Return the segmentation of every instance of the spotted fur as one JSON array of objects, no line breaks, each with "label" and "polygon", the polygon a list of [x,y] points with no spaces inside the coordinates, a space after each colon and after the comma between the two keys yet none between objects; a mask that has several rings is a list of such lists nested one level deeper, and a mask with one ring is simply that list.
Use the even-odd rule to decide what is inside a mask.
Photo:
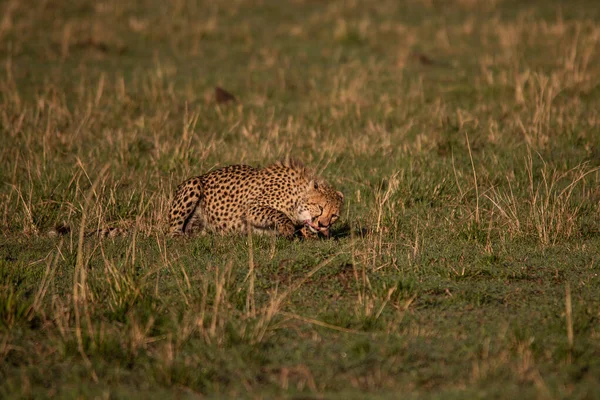
[{"label": "spotted fur", "polygon": [[338,218],[343,201],[343,195],[326,183],[315,178],[302,164],[292,161],[276,163],[264,168],[256,168],[245,165],[232,165],[187,180],[178,186],[169,211],[170,235],[189,235],[199,231],[221,233],[246,233],[249,229],[257,233],[274,233],[287,237],[293,237],[297,232],[306,237],[321,234],[328,236],[330,227]]}]

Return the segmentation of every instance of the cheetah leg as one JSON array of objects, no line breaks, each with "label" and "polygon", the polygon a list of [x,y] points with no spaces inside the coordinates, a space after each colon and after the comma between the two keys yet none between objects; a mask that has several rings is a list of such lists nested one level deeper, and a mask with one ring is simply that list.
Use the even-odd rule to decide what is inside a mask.
[{"label": "cheetah leg", "polygon": [[310,239],[318,238],[318,233],[314,232],[306,225],[304,225],[300,230],[300,232],[301,236],[305,238]]},{"label": "cheetah leg", "polygon": [[197,209],[199,205],[202,191],[198,178],[192,178],[178,186],[170,207],[169,216],[169,234],[173,236],[179,236],[192,233],[192,231],[196,231],[198,226],[202,227],[203,223]]},{"label": "cheetah leg", "polygon": [[246,220],[250,227],[260,232],[269,231],[275,231],[279,234],[290,239],[295,235],[296,227],[292,220],[283,213],[270,207],[255,205],[249,208],[247,215]]}]

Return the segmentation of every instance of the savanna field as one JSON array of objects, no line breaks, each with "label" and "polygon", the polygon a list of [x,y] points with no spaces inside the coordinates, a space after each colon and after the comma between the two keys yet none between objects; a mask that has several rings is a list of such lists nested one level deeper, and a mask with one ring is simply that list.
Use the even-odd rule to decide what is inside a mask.
[{"label": "savanna field", "polygon": [[[289,0],[60,1],[4,0],[0,6],[0,398],[288,398],[292,399],[433,398],[589,398],[600,398],[600,8],[595,0],[551,1],[484,0],[342,1]],[[166,235],[169,202],[177,185],[187,178],[229,164],[267,165],[291,154],[345,194],[344,210],[329,239],[307,240],[238,235],[173,238]],[[86,234],[108,226],[125,228],[127,234],[107,239]],[[232,93],[231,100],[216,88]]]}]

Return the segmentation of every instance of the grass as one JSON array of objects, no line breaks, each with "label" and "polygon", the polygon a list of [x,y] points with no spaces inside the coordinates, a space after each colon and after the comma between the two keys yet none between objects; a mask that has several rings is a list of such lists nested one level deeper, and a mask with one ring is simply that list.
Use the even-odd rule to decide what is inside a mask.
[{"label": "grass", "polygon": [[[382,1],[200,2],[143,0],[129,3],[110,0],[102,2],[3,2],[0,27],[0,398],[148,397],[358,398],[497,398],[595,398],[600,388],[600,224],[600,12],[594,1]],[[165,237],[165,217],[174,187],[187,177],[230,163],[264,165],[290,154],[304,161],[345,194],[345,210],[331,240],[289,241],[278,238],[234,236],[175,240]],[[103,241],[83,233],[110,225],[127,226],[129,235]],[[236,95],[237,103],[217,104],[212,96],[217,85]]]}]

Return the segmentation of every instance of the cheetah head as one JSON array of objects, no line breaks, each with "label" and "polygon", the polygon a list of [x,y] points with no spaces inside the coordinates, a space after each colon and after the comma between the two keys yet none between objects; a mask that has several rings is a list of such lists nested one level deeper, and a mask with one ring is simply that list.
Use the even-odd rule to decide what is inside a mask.
[{"label": "cheetah head", "polygon": [[316,181],[311,181],[307,190],[305,202],[300,206],[298,215],[300,221],[308,230],[314,234],[322,234],[328,237],[331,225],[336,222],[339,217],[343,203],[344,197],[342,193],[325,183]]}]

